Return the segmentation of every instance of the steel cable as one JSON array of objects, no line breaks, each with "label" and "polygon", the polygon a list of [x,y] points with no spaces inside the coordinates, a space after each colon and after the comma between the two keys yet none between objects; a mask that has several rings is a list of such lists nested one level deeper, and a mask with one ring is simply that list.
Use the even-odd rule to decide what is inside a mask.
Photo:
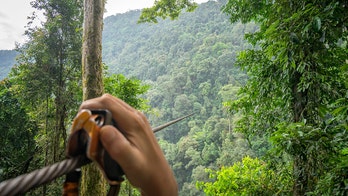
[{"label": "steel cable", "polygon": [[[49,166],[47,166],[41,169],[35,170],[27,174],[24,174],[12,179],[7,180],[0,183],[0,196],[11,196],[26,192],[29,190],[52,181],[53,180],[78,168],[91,162],[85,155],[79,155],[79,156],[68,159],[62,161]],[[169,122],[165,124],[152,129],[154,133],[157,132],[171,125],[188,117],[193,115],[193,113],[177,119]]]},{"label": "steel cable", "polygon": [[52,181],[53,180],[78,168],[91,162],[86,156],[82,155],[73,158],[64,160],[55,164],[33,171],[27,174],[22,175],[15,178],[4,181],[0,183],[0,196],[10,196],[15,195],[20,193],[24,193],[31,189]]}]

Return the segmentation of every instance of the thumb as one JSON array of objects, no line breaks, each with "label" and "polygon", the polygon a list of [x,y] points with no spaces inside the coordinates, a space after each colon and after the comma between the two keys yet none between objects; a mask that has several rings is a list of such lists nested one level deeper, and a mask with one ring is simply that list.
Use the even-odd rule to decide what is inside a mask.
[{"label": "thumb", "polygon": [[132,147],[130,143],[119,130],[117,130],[114,126],[106,125],[101,128],[100,133],[100,139],[105,149],[114,160],[117,161],[124,170],[126,172],[128,163],[132,161],[134,161],[134,153]]}]

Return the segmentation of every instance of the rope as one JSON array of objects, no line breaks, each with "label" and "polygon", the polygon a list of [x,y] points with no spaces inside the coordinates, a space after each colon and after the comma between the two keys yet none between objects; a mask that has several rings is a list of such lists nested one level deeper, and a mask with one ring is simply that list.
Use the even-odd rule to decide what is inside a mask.
[{"label": "rope", "polygon": [[0,196],[9,196],[16,195],[20,193],[24,193],[31,189],[39,186],[49,182],[53,180],[82,166],[91,162],[84,156],[78,156],[73,158],[64,160],[55,164],[39,169],[27,174],[22,175],[12,179],[4,181],[0,183]]}]

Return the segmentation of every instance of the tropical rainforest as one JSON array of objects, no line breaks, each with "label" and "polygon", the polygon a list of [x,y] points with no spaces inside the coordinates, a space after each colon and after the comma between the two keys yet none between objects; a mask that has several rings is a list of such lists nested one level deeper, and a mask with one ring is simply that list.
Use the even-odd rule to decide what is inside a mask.
[{"label": "tropical rainforest", "polygon": [[[348,0],[270,1],[239,0],[217,0],[197,5],[167,20],[163,14],[149,20],[153,23],[147,23],[142,20],[149,12],[137,10],[104,18],[103,37],[102,42],[105,92],[120,97],[134,107],[144,112],[154,127],[182,116],[193,113],[190,117],[155,134],[168,161],[173,170],[179,186],[179,195],[348,195],[348,188],[348,79],[348,50],[347,46],[348,30]],[[0,51],[1,64],[0,103],[0,129],[2,133],[0,153],[0,182],[65,159],[65,148],[71,123],[82,101],[81,76],[81,53],[83,10],[82,1],[70,0],[34,0],[31,5],[44,13],[46,19],[40,27],[30,26],[37,15],[30,16],[26,33],[29,41],[17,47],[16,51]],[[64,178],[58,178],[51,183],[30,191],[26,195],[60,195]],[[139,191],[125,183],[120,195],[140,195]]]}]

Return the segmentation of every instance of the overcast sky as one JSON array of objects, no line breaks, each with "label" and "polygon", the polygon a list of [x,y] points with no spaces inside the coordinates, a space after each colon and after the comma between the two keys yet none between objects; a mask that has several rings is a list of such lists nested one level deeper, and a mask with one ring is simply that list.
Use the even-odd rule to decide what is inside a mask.
[{"label": "overcast sky", "polygon": [[[25,30],[25,25],[28,23],[27,16],[31,16],[34,9],[30,5],[31,0],[0,0],[1,4],[0,9],[0,50],[14,49],[15,45],[15,42],[23,43],[25,38],[23,35]],[[107,0],[106,9],[107,11],[104,15],[104,17],[118,13],[123,13],[132,10],[137,9],[141,9],[145,7],[149,7],[153,5],[154,0]],[[208,0],[195,0],[199,3],[201,2],[205,2]]]}]

